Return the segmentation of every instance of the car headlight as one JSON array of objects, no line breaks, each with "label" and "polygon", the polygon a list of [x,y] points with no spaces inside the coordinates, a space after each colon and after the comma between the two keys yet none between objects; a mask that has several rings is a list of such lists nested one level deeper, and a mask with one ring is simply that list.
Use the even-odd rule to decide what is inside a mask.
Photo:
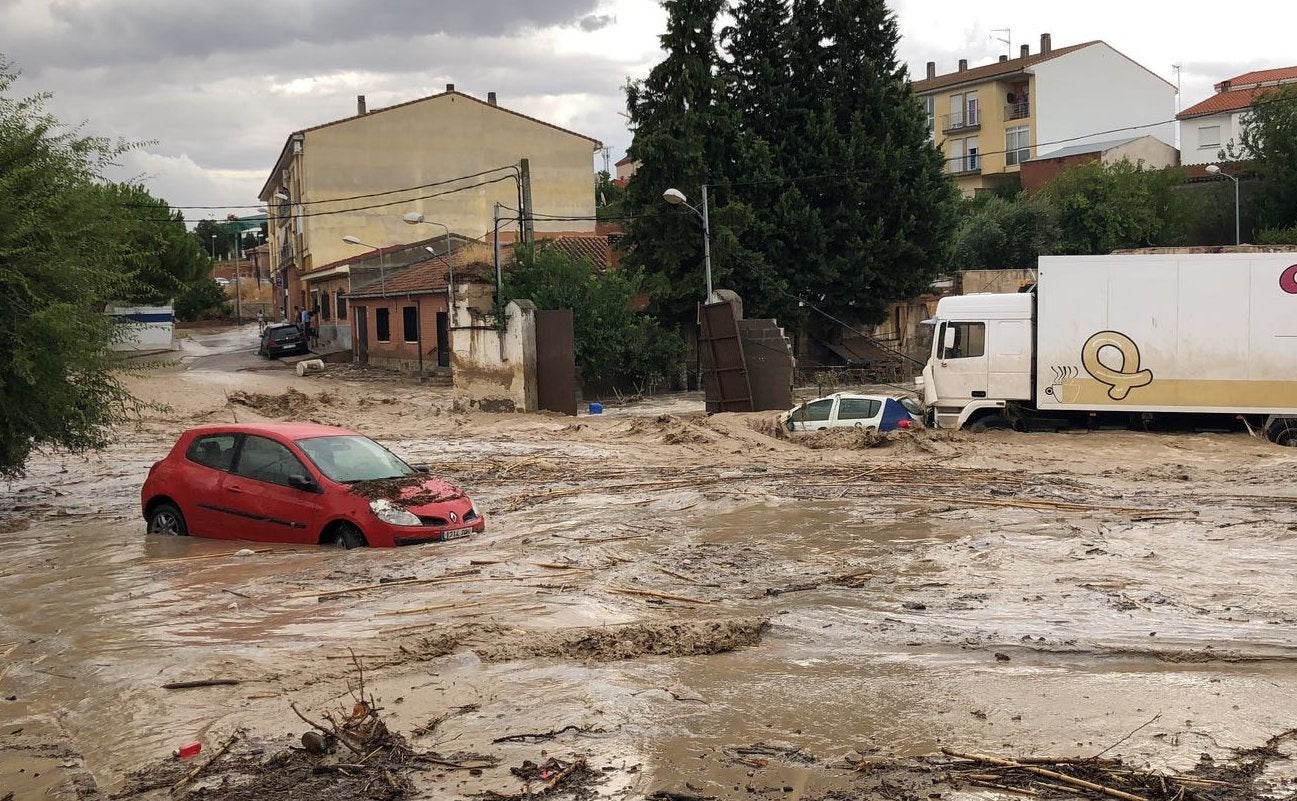
[{"label": "car headlight", "polygon": [[403,526],[422,526],[420,519],[408,510],[398,506],[386,499],[377,499],[370,502],[370,508],[379,520],[392,525]]}]

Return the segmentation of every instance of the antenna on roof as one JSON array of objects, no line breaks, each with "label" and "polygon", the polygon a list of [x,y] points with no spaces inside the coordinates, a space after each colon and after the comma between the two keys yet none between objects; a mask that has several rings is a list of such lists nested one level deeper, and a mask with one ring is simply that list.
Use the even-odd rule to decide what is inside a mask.
[{"label": "antenna on roof", "polygon": [[[1005,44],[1006,51],[1010,56],[1012,55],[1011,36],[1011,29],[1006,27],[1002,29],[992,29],[988,38]],[[1003,37],[994,35],[1002,33]]]}]

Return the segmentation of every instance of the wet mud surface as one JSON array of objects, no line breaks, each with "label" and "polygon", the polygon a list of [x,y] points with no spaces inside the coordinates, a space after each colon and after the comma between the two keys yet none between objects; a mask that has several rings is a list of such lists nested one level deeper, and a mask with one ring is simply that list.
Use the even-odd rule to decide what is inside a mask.
[{"label": "wet mud surface", "polygon": [[[165,405],[99,455],[41,457],[0,495],[0,527],[8,547],[0,572],[0,798],[169,798],[171,785],[235,738],[228,751],[176,793],[201,798],[357,797],[410,798],[526,797],[580,763],[545,795],[572,798],[918,798],[1011,793],[974,778],[999,769],[940,755],[942,748],[969,755],[1121,758],[1123,766],[1240,784],[1202,773],[1203,756],[1236,768],[1272,737],[1297,726],[1297,453],[1242,436],[1126,433],[905,435],[879,442],[821,436],[810,445],[777,436],[768,415],[699,415],[697,397],[667,398],[576,418],[457,413],[449,392],[348,374],[304,379],[248,355],[240,334],[191,342],[182,365],[131,378],[137,394]],[[187,425],[236,419],[306,419],[358,428],[469,492],[489,519],[485,534],[413,548],[357,551],[144,535],[137,491],[147,471]],[[360,675],[387,728],[426,760],[303,752],[304,720],[351,709]],[[1256,774],[1281,797],[1292,794],[1291,741],[1281,739]],[[189,740],[204,743],[198,758],[172,761],[171,751]],[[169,690],[163,684],[214,679],[239,683]]]}]

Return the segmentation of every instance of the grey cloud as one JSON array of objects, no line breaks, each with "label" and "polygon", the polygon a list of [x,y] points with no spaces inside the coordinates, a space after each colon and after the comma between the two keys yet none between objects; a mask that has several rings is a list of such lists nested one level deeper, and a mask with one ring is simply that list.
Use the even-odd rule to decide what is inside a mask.
[{"label": "grey cloud", "polygon": [[616,18],[611,15],[590,15],[585,17],[580,20],[579,25],[582,30],[588,32],[594,32],[604,28],[616,22]]},{"label": "grey cloud", "polygon": [[18,32],[7,52],[32,73],[54,66],[71,67],[139,62],[156,64],[164,70],[171,59],[204,59],[220,53],[255,53],[297,42],[318,46],[385,37],[400,39],[437,34],[456,36],[510,35],[530,29],[577,23],[593,11],[598,0],[384,0],[380,2],[356,2],[352,0],[280,0],[274,3],[234,0],[213,3],[177,3],[172,0],[135,0],[123,3],[89,2],[85,0],[55,0],[47,7],[53,26],[22,17],[21,8],[0,6],[0,29]]}]

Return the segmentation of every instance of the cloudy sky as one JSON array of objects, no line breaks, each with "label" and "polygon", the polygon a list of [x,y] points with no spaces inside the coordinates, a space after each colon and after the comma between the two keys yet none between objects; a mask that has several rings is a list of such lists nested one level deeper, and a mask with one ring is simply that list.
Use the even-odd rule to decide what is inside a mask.
[{"label": "cloudy sky", "polygon": [[[477,97],[496,90],[500,104],[603,140],[614,163],[628,146],[622,88],[627,78],[641,78],[661,56],[657,44],[666,18],[656,0],[222,0],[204,3],[169,0],[0,0],[0,53],[22,71],[18,92],[53,91],[50,109],[65,122],[86,122],[90,132],[148,143],[126,158],[118,177],[138,177],[175,206],[223,206],[186,212],[191,220],[258,203],[255,197],[290,131],[354,114],[356,94],[366,94],[371,109],[437,92],[448,82]],[[1182,108],[1209,96],[1214,82],[1248,70],[1297,64],[1290,37],[1297,26],[1297,4],[1275,0],[1235,0],[1224,7],[1203,2],[976,0],[889,0],[902,28],[901,56],[920,77],[928,60],[938,62],[938,72],[952,71],[960,57],[977,66],[1007,51],[1000,29],[1009,28],[1014,56],[1023,42],[1037,52],[1040,32],[1050,32],[1055,47],[1099,38],[1174,83],[1173,63],[1181,66]]]}]

